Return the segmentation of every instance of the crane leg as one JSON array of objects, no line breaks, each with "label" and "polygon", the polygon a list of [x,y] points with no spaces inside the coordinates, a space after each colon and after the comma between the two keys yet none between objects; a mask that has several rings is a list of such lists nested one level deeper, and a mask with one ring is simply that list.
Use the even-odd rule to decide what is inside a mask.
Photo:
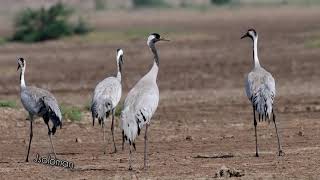
[{"label": "crane leg", "polygon": [[146,124],[145,136],[144,137],[145,141],[144,154],[144,168],[146,171],[147,167],[147,139],[148,141],[147,136],[148,124]]},{"label": "crane leg", "polygon": [[255,113],[255,109],[253,105],[253,111],[254,121],[255,135],[256,150],[256,157],[259,157],[258,151],[258,147],[257,134],[257,123]]},{"label": "crane leg", "polygon": [[122,129],[122,152],[124,149],[125,138],[124,135],[124,131]]},{"label": "crane leg", "polygon": [[103,149],[105,155],[106,153],[106,146],[105,133],[105,125],[104,120],[102,120],[101,125],[102,125],[103,137]]},{"label": "crane leg", "polygon": [[30,117],[30,135],[28,149],[26,160],[27,163],[28,161],[28,159],[31,145],[33,134],[33,124],[32,126],[33,121],[33,117],[31,115]]},{"label": "crane leg", "polygon": [[53,155],[54,153],[54,155],[56,159],[56,155],[54,147],[52,140],[52,133],[50,129],[49,124],[46,122],[48,129],[48,134],[51,146],[52,150]]},{"label": "crane leg", "polygon": [[283,156],[284,154],[284,152],[282,150],[279,136],[276,123],[275,119],[276,119],[275,115],[273,110],[272,109],[273,116],[273,120],[275,127],[277,137],[278,145],[278,154],[279,156]]},{"label": "crane leg", "polygon": [[50,141],[51,145],[52,151],[56,159],[55,147],[54,149],[54,147],[52,139],[52,133],[50,133],[49,136]]},{"label": "crane leg", "polygon": [[112,153],[116,153],[117,151],[117,150],[114,137],[114,121],[115,111],[113,108],[112,113],[112,120],[111,129],[113,141],[114,147],[114,152]]},{"label": "crane leg", "polygon": [[132,154],[131,145],[129,145],[129,169],[131,172],[132,168]]}]

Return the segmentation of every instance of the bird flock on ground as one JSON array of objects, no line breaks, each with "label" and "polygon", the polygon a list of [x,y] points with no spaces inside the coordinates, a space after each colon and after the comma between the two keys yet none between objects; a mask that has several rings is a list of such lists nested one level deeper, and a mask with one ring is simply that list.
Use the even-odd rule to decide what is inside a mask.
[{"label": "bird flock on ground", "polygon": [[[156,43],[162,41],[170,41],[162,37],[157,33],[151,33],[147,40],[147,44],[153,55],[153,63],[152,67],[131,89],[125,99],[123,108],[120,116],[122,133],[122,151],[124,148],[124,143],[129,143],[129,170],[132,170],[132,151],[136,149],[135,140],[145,125],[144,146],[144,169],[147,169],[147,155],[148,127],[159,103],[159,89],[157,83],[157,78],[160,60],[156,47]],[[281,147],[276,121],[273,104],[276,92],[275,87],[275,81],[271,74],[262,67],[259,62],[257,46],[258,40],[258,34],[254,29],[250,29],[240,38],[242,39],[247,37],[251,39],[253,43],[253,68],[246,77],[245,82],[245,92],[253,108],[253,121],[255,132],[256,155],[258,158],[257,122],[256,112],[260,120],[270,121],[271,115],[275,127],[278,143],[278,155],[281,156],[284,154]],[[27,86],[25,80],[26,60],[23,58],[18,58],[18,71],[20,68],[20,95],[22,104],[29,115],[28,119],[30,122],[30,133],[26,163],[28,161],[33,134],[33,124],[34,117],[42,117],[48,129],[48,135],[51,145],[53,155],[56,156],[52,139],[52,135],[54,135],[58,127],[62,128],[62,115],[57,100],[49,91],[32,86]],[[102,127],[104,144],[105,145],[105,121],[111,114],[111,130],[114,149],[113,153],[117,152],[114,136],[114,123],[115,110],[122,96],[121,74],[124,61],[124,51],[121,49],[117,49],[116,63],[117,65],[117,75],[106,78],[97,84],[94,90],[91,103],[92,122],[94,127],[96,118]],[[104,146],[104,154],[106,149]]]}]

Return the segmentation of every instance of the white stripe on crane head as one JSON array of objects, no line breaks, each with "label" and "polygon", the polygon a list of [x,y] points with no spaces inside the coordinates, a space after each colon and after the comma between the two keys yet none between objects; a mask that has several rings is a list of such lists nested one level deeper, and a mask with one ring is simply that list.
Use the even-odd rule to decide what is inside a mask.
[{"label": "white stripe on crane head", "polygon": [[119,57],[123,55],[123,50],[122,49],[118,49],[117,52],[117,59],[121,58]]}]

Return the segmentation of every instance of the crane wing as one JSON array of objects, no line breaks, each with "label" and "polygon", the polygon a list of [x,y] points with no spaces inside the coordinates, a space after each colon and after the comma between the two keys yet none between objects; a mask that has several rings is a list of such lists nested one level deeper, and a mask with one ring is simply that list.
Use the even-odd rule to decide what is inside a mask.
[{"label": "crane wing", "polygon": [[55,128],[61,126],[62,126],[62,115],[58,104],[55,98],[50,96],[43,96],[43,97],[39,99],[39,103],[42,103],[43,105],[42,107],[46,109],[47,114],[54,125]]},{"label": "crane wing", "polygon": [[121,89],[121,84],[118,79],[117,79],[113,77],[109,77],[100,82],[96,87],[94,91],[93,100],[103,99],[104,100],[108,99],[111,100],[113,105],[116,106],[120,100],[121,96],[121,92],[122,88]]},{"label": "crane wing", "polygon": [[254,80],[253,76],[253,72],[251,72],[247,75],[245,83],[245,88],[246,94],[249,100],[251,100],[253,92],[252,93],[253,89],[253,78]]},{"label": "crane wing", "polygon": [[121,84],[119,80],[113,77],[109,77],[100,82],[96,87],[94,91],[94,92],[91,105],[91,109],[93,118],[97,117],[100,123],[102,121],[104,117],[108,116],[108,112],[115,108],[119,102],[121,98],[121,94],[122,92]]},{"label": "crane wing", "polygon": [[138,90],[140,91],[134,91],[130,93],[129,94],[125,102],[125,106],[123,111],[122,112],[121,117],[122,121],[122,127],[125,139],[130,142],[129,143],[129,144],[134,143],[134,141],[137,135],[139,135],[141,130],[145,124],[150,123],[150,121],[153,115],[157,108],[159,100],[159,93],[158,88],[157,88],[143,87],[145,88]]},{"label": "crane wing", "polygon": [[157,108],[159,100],[159,95],[158,95],[155,93],[149,93],[147,94],[146,94],[140,98],[139,99],[136,103],[136,107],[135,118],[138,125],[138,136],[140,133],[140,129],[142,129],[144,125],[150,123],[150,121],[153,115]]},{"label": "crane wing", "polygon": [[247,78],[245,88],[246,86],[246,92],[247,96],[252,103],[259,115],[262,115],[262,120],[264,116],[265,117],[269,118],[272,112],[274,98],[275,96],[275,83],[274,79],[270,73],[261,68],[256,71],[253,71],[249,73]]}]

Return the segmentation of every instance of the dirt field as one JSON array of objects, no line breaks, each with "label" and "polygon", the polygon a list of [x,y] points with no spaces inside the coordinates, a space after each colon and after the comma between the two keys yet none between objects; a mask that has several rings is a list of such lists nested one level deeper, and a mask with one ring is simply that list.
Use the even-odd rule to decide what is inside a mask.
[{"label": "dirt field", "polygon": [[[134,154],[133,165],[134,171],[128,171],[128,147],[116,154],[103,154],[102,133],[101,128],[92,126],[89,112],[85,112],[85,117],[79,122],[65,121],[62,129],[58,129],[54,139],[58,158],[74,162],[75,166],[73,170],[47,166],[31,162],[38,152],[43,157],[51,150],[45,125],[39,118],[34,125],[34,135],[29,164],[24,162],[27,150],[29,122],[25,120],[27,114],[23,108],[14,109],[0,108],[0,177],[6,179],[104,179],[108,178],[123,179],[174,179],[213,178],[222,166],[243,171],[242,179],[320,179],[320,58],[320,47],[311,47],[312,40],[320,37],[320,8],[282,8],[236,9],[232,10],[220,9],[204,12],[191,11],[187,12],[166,10],[161,12],[153,12],[146,10],[139,12],[108,12],[89,15],[89,19],[98,30],[112,33],[129,29],[138,32],[149,30],[156,31],[169,38],[171,42],[158,44],[160,56],[160,69],[158,79],[160,91],[160,103],[149,129],[149,171],[143,171],[143,134],[136,141],[137,150]],[[147,72],[151,64],[151,55],[146,45],[145,35],[136,38],[104,39],[100,37],[84,39],[80,38],[72,38],[35,44],[21,44],[11,43],[0,46],[0,98],[19,101],[19,75],[16,71],[16,58],[21,55],[27,59],[26,81],[28,85],[34,85],[51,90],[60,103],[84,107],[90,100],[92,90],[98,81],[115,72],[115,49],[121,47],[125,52],[123,100],[128,91],[141,76]],[[277,93],[275,101],[275,109],[278,119],[278,126],[285,156],[277,157],[277,143],[273,123],[258,123],[258,140],[260,151],[260,158],[255,158],[255,148],[252,110],[244,91],[244,75],[252,69],[251,44],[249,40],[240,40],[241,35],[250,27],[254,27],[259,32],[259,55],[262,66],[274,74]],[[117,121],[116,136],[117,147],[121,150],[121,131]],[[108,152],[112,151],[110,123],[109,119],[107,128],[108,136]],[[207,156],[212,158],[196,158],[200,156]],[[77,137],[81,142],[76,142]]]}]

